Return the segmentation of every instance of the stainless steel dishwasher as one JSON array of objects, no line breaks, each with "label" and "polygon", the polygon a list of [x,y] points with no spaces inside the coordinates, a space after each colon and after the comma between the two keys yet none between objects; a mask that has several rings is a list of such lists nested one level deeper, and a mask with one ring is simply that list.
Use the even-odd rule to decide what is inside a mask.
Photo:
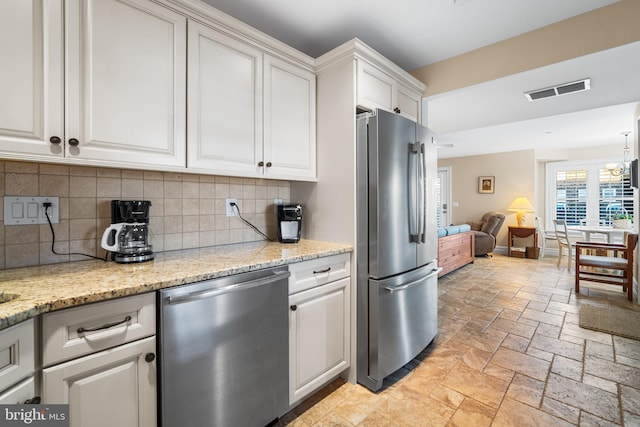
[{"label": "stainless steel dishwasher", "polygon": [[278,267],[221,278],[163,290],[158,293],[159,305],[160,420],[163,427],[248,426],[264,427],[285,413],[288,405],[288,268]]}]

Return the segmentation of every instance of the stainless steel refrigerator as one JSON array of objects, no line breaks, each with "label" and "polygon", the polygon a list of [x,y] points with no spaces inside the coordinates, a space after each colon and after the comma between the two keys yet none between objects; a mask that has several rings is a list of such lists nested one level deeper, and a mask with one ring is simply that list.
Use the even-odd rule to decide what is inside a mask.
[{"label": "stainless steel refrigerator", "polygon": [[436,152],[433,135],[428,129],[404,117],[377,109],[372,113],[360,114],[357,119],[357,284],[358,288],[357,317],[357,378],[359,383],[374,391],[382,388],[384,378],[403,366],[424,349],[437,334],[437,234],[435,196]]}]

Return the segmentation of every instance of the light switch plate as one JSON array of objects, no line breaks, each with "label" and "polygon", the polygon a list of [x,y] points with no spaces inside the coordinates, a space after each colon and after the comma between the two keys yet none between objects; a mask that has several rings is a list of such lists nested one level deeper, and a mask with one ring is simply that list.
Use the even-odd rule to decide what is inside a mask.
[{"label": "light switch plate", "polygon": [[4,225],[21,225],[44,224],[48,223],[45,213],[44,203],[51,203],[48,213],[50,219],[52,223],[59,223],[59,197],[42,197],[20,196],[4,196]]}]

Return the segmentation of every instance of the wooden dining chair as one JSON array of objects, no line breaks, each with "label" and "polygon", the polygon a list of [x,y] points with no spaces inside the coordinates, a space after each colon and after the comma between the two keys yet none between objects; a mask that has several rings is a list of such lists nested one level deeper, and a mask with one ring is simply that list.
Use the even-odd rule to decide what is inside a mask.
[{"label": "wooden dining chair", "polygon": [[588,281],[622,286],[623,291],[627,292],[627,297],[629,301],[633,300],[632,292],[633,288],[633,256],[639,234],[625,233],[624,244],[617,244],[586,242],[579,242],[575,244],[575,293],[579,293],[580,281]]},{"label": "wooden dining chair", "polygon": [[570,235],[567,229],[566,220],[553,220],[554,227],[555,231],[555,235],[558,241],[558,259],[557,266],[559,267],[561,263],[565,248],[567,251],[567,258],[568,256],[567,265],[567,269],[570,273],[571,269],[571,265],[573,257],[574,249],[574,244]]}]

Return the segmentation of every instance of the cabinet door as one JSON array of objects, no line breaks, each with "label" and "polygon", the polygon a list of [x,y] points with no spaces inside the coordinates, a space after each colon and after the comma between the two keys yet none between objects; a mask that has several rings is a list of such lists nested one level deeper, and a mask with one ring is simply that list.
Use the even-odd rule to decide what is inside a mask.
[{"label": "cabinet door", "polygon": [[290,350],[290,404],[297,402],[322,386],[349,366],[350,348],[350,332],[349,327],[350,311],[349,307],[350,277],[289,296],[290,310],[289,340]]},{"label": "cabinet door", "polygon": [[260,176],[263,169],[257,164],[263,160],[262,143],[262,53],[259,49],[232,38],[212,29],[189,21],[188,74],[188,167],[229,175]]},{"label": "cabinet door", "polygon": [[69,404],[70,426],[75,427],[89,426],[96,427],[156,427],[156,364],[155,359],[149,362],[144,359],[148,353],[155,356],[156,346],[154,336],[145,339],[90,355],[43,370],[42,396],[44,404]]},{"label": "cabinet door", "polygon": [[264,175],[270,178],[287,178],[316,179],[315,114],[315,77],[314,73],[265,54],[264,63]]},{"label": "cabinet door", "polygon": [[21,0],[0,2],[0,57],[2,61],[0,68],[0,148],[3,157],[21,156],[19,157],[63,156],[63,145],[48,143],[52,135],[63,139],[63,82],[62,67],[63,55],[62,2],[58,0]]},{"label": "cabinet door", "polygon": [[357,60],[357,105],[369,110],[377,108],[383,109],[387,111],[392,111],[396,107],[395,100],[397,88],[395,79],[373,65],[361,60]]},{"label": "cabinet door", "polygon": [[34,320],[30,319],[19,324],[0,331],[0,390],[6,389],[12,385],[33,374],[35,367],[35,354],[34,349],[35,343]]},{"label": "cabinet door", "polygon": [[66,157],[84,159],[103,165],[118,165],[185,166],[186,75],[186,18],[149,0],[68,0],[66,10],[66,38],[67,52],[66,75]]},{"label": "cabinet door", "polygon": [[35,386],[34,377],[31,376],[21,382],[0,393],[0,404],[6,405],[15,404],[22,404],[29,399],[32,399],[35,395]]},{"label": "cabinet door", "polygon": [[398,84],[397,89],[397,99],[396,103],[401,115],[410,119],[418,123],[421,123],[421,101],[422,95],[410,89],[402,84]]}]

